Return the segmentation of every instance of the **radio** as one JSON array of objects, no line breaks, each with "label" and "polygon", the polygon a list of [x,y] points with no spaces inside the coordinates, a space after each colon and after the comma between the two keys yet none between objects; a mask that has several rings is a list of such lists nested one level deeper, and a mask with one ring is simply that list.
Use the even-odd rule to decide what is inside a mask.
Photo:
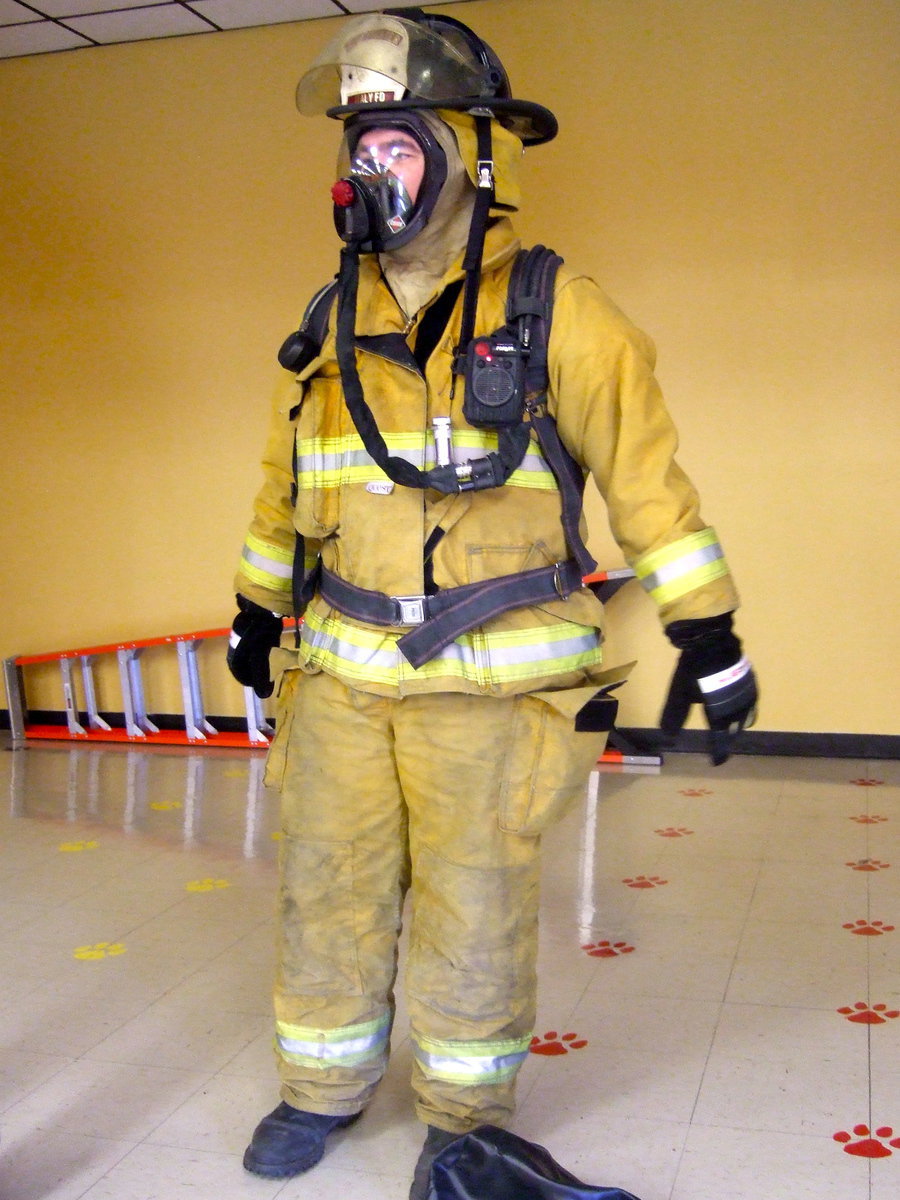
[{"label": "radio", "polygon": [[502,329],[489,336],[473,338],[467,349],[465,373],[465,395],[463,413],[466,420],[475,427],[487,428],[520,424],[524,415],[526,349]]}]

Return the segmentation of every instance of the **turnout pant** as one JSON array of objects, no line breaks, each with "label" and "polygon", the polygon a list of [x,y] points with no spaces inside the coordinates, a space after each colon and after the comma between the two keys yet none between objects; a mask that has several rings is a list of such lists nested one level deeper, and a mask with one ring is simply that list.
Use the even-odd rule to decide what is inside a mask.
[{"label": "turnout pant", "polygon": [[513,1113],[515,1077],[528,1052],[535,1014],[540,832],[585,788],[587,775],[603,748],[605,733],[574,733],[574,713],[597,691],[595,687],[501,698],[444,693],[388,699],[349,688],[332,676],[290,670],[281,677],[278,725],[267,768],[267,781],[282,791],[279,964],[275,988],[276,1048],[284,1100],[298,1108],[324,1114],[352,1114],[364,1109],[386,1067],[393,1017],[398,938],[405,895],[411,886],[410,931],[406,984],[414,1058],[413,1083],[421,1120],[460,1134],[482,1123],[504,1124]]}]

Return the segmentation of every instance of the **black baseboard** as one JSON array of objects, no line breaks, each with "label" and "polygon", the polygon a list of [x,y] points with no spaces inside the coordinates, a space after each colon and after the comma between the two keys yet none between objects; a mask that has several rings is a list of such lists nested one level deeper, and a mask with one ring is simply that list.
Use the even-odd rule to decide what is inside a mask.
[{"label": "black baseboard", "polygon": [[[900,735],[787,732],[769,732],[752,730],[744,733],[731,751],[734,755],[801,757],[817,757],[894,760],[900,759]],[[683,730],[674,741],[666,737],[659,729],[618,727],[614,735],[622,746],[631,748],[633,752],[650,754],[705,753],[707,749],[706,734],[701,730]],[[57,710],[32,711],[28,714],[30,721],[36,724],[66,727],[65,712]],[[209,716],[209,721],[221,732],[240,732],[246,729],[245,719],[234,716]],[[150,714],[150,718],[161,730],[183,729],[185,719],[178,714]],[[124,728],[124,715],[120,713],[101,713],[113,727]],[[9,711],[3,708],[0,712],[0,729],[10,729]]]},{"label": "black baseboard", "polygon": [[[755,756],[816,757],[900,760],[900,736],[888,735],[792,732],[771,732],[750,730],[743,733],[732,748],[732,754]],[[707,753],[707,734],[701,730],[684,730],[674,740],[666,737],[658,728],[623,728],[616,731],[639,752],[659,754],[686,753]]]}]

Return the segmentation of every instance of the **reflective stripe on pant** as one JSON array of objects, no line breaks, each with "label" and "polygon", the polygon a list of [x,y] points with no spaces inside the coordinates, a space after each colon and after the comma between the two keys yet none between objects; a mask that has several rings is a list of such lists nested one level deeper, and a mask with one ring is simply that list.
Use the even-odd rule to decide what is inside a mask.
[{"label": "reflective stripe on pant", "polygon": [[[332,677],[291,671],[282,677],[278,729],[270,761],[269,782],[282,787],[283,814],[280,963],[275,995],[278,1056],[285,1100],[310,1111],[347,1114],[364,1108],[386,1065],[402,903],[411,878],[411,929],[406,981],[415,1060],[413,1078],[419,1115],[427,1122],[460,1133],[482,1123],[503,1123],[512,1115],[515,1074],[527,1055],[534,1020],[540,830],[581,791],[606,735],[573,733],[571,716],[536,696],[496,698],[444,693],[388,699],[350,689]],[[596,688],[561,694],[572,713]]]}]

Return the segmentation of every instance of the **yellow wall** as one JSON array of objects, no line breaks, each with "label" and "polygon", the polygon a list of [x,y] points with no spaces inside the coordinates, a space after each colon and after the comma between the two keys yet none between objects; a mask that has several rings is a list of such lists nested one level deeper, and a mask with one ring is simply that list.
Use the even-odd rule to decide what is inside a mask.
[{"label": "yellow wall", "polygon": [[[894,0],[488,0],[449,7],[499,49],[518,94],[545,102],[559,114],[561,137],[526,156],[526,203],[518,223],[525,241],[545,241],[596,278],[658,342],[660,377],[683,436],[682,461],[704,494],[707,519],[719,529],[744,599],[738,625],[762,677],[764,730],[897,733],[898,438],[896,401],[898,8]],[[329,200],[338,126],[299,117],[291,98],[300,71],[335,29],[329,20],[0,62],[0,325],[3,485],[0,495],[0,656],[227,625],[232,615],[231,579],[256,484],[275,350],[310,295],[337,267]],[[641,659],[623,701],[622,724],[654,725],[673,659],[649,603],[633,584],[611,604],[611,660]],[[240,696],[209,653],[204,660],[209,712],[240,713]],[[177,711],[174,672],[147,656],[150,710]],[[589,500],[595,550],[609,566],[620,562],[596,496]],[[41,672],[29,697],[37,707],[61,707],[55,678]],[[100,707],[122,707],[108,679]]]}]

